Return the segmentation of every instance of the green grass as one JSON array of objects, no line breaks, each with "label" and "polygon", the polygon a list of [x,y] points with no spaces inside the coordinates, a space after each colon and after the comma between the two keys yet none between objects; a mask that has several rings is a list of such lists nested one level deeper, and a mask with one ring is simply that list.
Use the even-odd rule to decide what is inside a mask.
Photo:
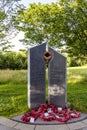
[{"label": "green grass", "polygon": [[83,67],[76,67],[68,68],[67,71],[67,94],[68,100],[71,104],[72,108],[80,111],[83,112],[87,113],[87,66]]},{"label": "green grass", "polygon": [[25,70],[0,70],[0,115],[7,116],[7,117],[12,116],[23,113],[24,112],[28,110],[27,101],[27,71]]},{"label": "green grass", "polygon": [[[28,112],[27,99],[27,70],[0,70],[0,115],[4,116],[9,117],[26,112],[27,110]],[[85,113],[87,113],[87,66],[85,67],[78,67],[68,68],[67,71],[67,96],[68,102],[70,102],[73,109],[75,109]],[[47,81],[46,82],[47,84]]]}]

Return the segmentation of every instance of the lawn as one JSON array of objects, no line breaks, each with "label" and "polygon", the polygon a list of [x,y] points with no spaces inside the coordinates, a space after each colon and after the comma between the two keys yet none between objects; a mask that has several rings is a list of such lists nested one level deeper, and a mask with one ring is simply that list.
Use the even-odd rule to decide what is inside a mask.
[{"label": "lawn", "polygon": [[[0,70],[0,115],[4,116],[9,117],[26,112],[27,110],[28,112],[27,99],[27,70]],[[82,112],[87,113],[87,66],[85,67],[78,67],[68,68],[67,71],[67,99],[69,103],[70,101],[72,108]]]},{"label": "lawn", "polygon": [[87,66],[83,67],[76,67],[68,68],[67,71],[67,89],[68,101],[71,103],[72,107],[73,108],[74,108],[82,112],[87,113]]},{"label": "lawn", "polygon": [[23,113],[24,112],[28,110],[27,101],[27,71],[25,70],[0,70],[0,115],[7,116],[7,117],[12,116]]}]

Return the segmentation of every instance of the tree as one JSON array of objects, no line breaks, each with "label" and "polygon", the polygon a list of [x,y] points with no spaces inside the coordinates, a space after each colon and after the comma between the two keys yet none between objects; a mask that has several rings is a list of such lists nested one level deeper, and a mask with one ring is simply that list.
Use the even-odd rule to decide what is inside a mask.
[{"label": "tree", "polygon": [[64,10],[65,10],[64,13],[65,11],[64,18],[65,19],[64,26],[65,30],[63,34],[63,38],[65,42],[67,45],[66,49],[67,49],[68,54],[72,57],[72,56],[76,56],[77,58],[78,60],[78,58],[82,59],[87,60],[87,1],[85,0],[71,0],[73,1],[68,0],[64,1],[66,0],[60,0],[60,5],[63,6]]},{"label": "tree", "polygon": [[[53,3],[49,5],[50,4],[43,4],[39,3],[37,4],[30,4],[29,8],[24,11],[25,12],[20,12],[19,15],[18,19],[19,23],[18,29],[24,31],[25,35],[25,38],[23,39],[25,44],[40,44],[45,41],[47,41],[49,44],[54,46],[57,42],[57,46],[60,46],[60,36],[59,32],[61,33],[62,28],[60,19],[62,18],[62,14],[63,10],[59,8],[57,4]],[[21,25],[20,23],[21,21]]]},{"label": "tree", "polygon": [[16,27],[15,29],[15,20],[18,14],[18,9],[22,9],[23,8],[22,5],[19,4],[19,1],[21,0],[1,0],[0,3],[0,46],[5,48],[2,49],[6,49],[11,47],[12,46],[9,41],[10,38],[15,36],[15,34],[17,33],[17,29],[15,32]]},{"label": "tree", "polygon": [[18,29],[23,31],[25,36],[21,41],[25,43],[26,45],[31,44],[40,44],[45,41],[46,41],[50,44],[49,45],[57,47],[61,49],[65,49],[66,53],[67,51],[69,55],[72,56],[72,55],[77,56],[81,58],[86,57],[87,59],[87,1],[85,0],[61,0],[56,3],[46,4],[37,3],[39,4],[30,4],[29,8],[28,8],[24,11],[23,12],[19,11],[19,15],[17,21],[18,25],[17,27]]},{"label": "tree", "polygon": [[16,69],[20,70],[21,69],[27,69],[27,51],[26,50],[24,51],[25,50],[17,52],[12,51],[8,51],[6,52],[0,51],[0,69],[11,69],[15,70]]}]

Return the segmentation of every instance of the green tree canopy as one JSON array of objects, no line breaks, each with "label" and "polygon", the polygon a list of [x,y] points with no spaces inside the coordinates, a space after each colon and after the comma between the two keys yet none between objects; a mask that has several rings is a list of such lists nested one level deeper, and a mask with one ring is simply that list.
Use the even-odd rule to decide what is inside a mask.
[{"label": "green tree canopy", "polygon": [[9,41],[10,38],[15,36],[15,34],[17,33],[17,29],[15,32],[16,27],[15,29],[15,20],[18,14],[17,10],[22,8],[22,4],[21,6],[19,2],[21,0],[0,0],[0,47],[5,47],[2,49],[6,49],[10,47],[11,47],[11,45]]},{"label": "green tree canopy", "polygon": [[65,11],[64,12],[64,20],[65,18],[64,27],[62,27],[66,29],[65,30],[63,34],[63,38],[67,46],[67,52],[71,55],[69,56],[74,56],[72,55],[82,58],[80,57],[85,58],[86,58],[87,61],[87,0],[70,0],[72,1],[68,0],[64,1],[65,0],[60,0],[59,5],[60,3],[61,7],[62,5]]},{"label": "green tree canopy", "polygon": [[40,3],[36,4],[34,3],[29,5],[29,9],[28,7],[25,11],[19,11],[19,15],[17,21],[18,26],[16,27],[20,30],[23,31],[25,36],[22,40],[26,45],[31,44],[40,44],[45,41],[46,41],[50,44],[49,45],[57,47],[66,51],[71,56],[77,56],[81,58],[86,57],[87,59],[87,1],[85,0],[61,0],[56,3],[46,4],[42,4]]}]

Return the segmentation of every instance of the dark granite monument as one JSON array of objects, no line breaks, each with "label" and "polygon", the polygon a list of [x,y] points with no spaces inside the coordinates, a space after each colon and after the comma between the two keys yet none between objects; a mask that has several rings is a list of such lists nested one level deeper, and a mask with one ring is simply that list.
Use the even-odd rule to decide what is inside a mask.
[{"label": "dark granite monument", "polygon": [[51,103],[55,104],[57,106],[61,107],[66,106],[66,58],[51,48],[49,48],[49,52],[51,52],[52,56],[52,58],[49,63],[48,70],[48,102]]},{"label": "dark granite monument", "polygon": [[[59,53],[53,49],[49,47],[47,48],[45,43],[38,46],[32,48],[28,50],[28,105],[31,110],[31,112],[28,112],[23,115],[17,116],[13,118],[12,119],[17,121],[26,123],[42,125],[45,124],[55,124],[55,125],[63,123],[71,123],[79,121],[87,118],[87,114],[79,114],[81,113],[74,111],[76,110],[71,110],[67,107],[65,107],[67,103],[66,100],[66,58]],[[48,105],[46,102],[46,65],[48,62]],[[35,108],[36,109],[33,109],[31,108]],[[36,108],[37,106],[39,108]]]},{"label": "dark granite monument", "polygon": [[29,108],[34,108],[39,106],[40,104],[45,103],[45,74],[46,66],[45,62],[43,58],[43,54],[46,48],[46,44],[45,43],[38,46],[32,48],[28,50],[28,104]]},{"label": "dark granite monument", "polygon": [[[46,45],[45,43],[38,46],[34,47],[30,49],[29,48],[28,59],[28,104],[29,108],[33,108],[37,107],[41,104],[46,102],[45,99],[46,91],[45,93],[46,81],[45,75],[46,71],[46,59],[47,61],[50,56],[50,59],[48,65],[48,103],[52,103],[56,105],[57,106],[61,107],[66,106],[66,58],[51,48],[49,46],[48,51],[48,52],[46,50]],[[45,56],[45,60],[44,58],[44,54],[46,54]],[[43,53],[46,52],[47,52],[47,53]]]},{"label": "dark granite monument", "polygon": [[[47,48],[46,44],[45,43],[38,46],[32,48],[28,50],[28,105],[30,109],[31,107],[31,112],[24,113],[24,115],[20,115],[13,118],[12,119],[17,121],[26,123],[42,125],[47,124],[53,125],[56,124],[66,123],[71,123],[79,121],[87,118],[87,114],[81,114],[78,112],[74,110],[70,110],[66,101],[66,58],[59,53],[53,49],[49,47]],[[48,103],[46,103],[46,64],[48,67]],[[32,109],[33,108],[35,109]]]}]

